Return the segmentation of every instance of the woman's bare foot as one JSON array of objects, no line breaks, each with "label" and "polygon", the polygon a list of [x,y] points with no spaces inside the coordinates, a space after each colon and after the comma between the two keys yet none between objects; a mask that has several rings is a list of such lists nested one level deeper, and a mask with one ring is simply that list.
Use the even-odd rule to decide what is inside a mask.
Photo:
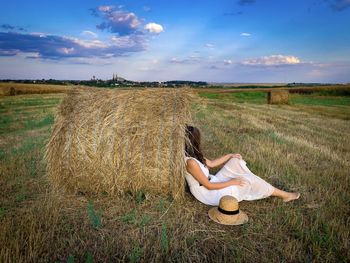
[{"label": "woman's bare foot", "polygon": [[283,202],[288,202],[293,200],[297,200],[300,196],[300,193],[289,193],[288,196],[287,196],[281,199],[283,199]]}]

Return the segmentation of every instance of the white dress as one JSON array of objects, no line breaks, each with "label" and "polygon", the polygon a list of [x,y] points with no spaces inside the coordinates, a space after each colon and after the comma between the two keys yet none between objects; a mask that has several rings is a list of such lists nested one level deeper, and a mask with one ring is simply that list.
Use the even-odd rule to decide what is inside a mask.
[{"label": "white dress", "polygon": [[214,206],[218,206],[220,198],[225,195],[230,195],[234,197],[239,201],[246,200],[255,200],[268,197],[274,192],[274,187],[262,179],[251,172],[246,165],[244,160],[236,158],[230,158],[222,168],[214,175],[210,175],[208,168],[203,165],[200,161],[192,157],[185,157],[185,163],[190,158],[195,160],[199,165],[205,176],[212,182],[224,182],[229,180],[232,178],[236,178],[241,177],[244,181],[244,185],[242,186],[235,185],[216,190],[209,190],[205,187],[200,185],[198,181],[189,173],[186,170],[185,177],[191,192],[197,200],[205,204]]}]

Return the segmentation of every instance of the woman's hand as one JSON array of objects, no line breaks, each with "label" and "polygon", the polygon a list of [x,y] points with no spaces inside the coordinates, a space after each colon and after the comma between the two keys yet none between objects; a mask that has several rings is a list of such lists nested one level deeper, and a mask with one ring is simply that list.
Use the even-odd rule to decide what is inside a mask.
[{"label": "woman's hand", "polygon": [[231,154],[231,158],[235,158],[242,159],[242,156],[238,153],[234,154]]},{"label": "woman's hand", "polygon": [[244,179],[240,177],[232,179],[229,181],[233,184],[232,185],[242,186],[246,183]]}]

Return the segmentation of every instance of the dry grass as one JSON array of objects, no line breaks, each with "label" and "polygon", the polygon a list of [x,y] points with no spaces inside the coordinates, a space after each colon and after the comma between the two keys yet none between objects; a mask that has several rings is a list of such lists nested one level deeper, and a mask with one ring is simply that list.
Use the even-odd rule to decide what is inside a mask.
[{"label": "dry grass", "polygon": [[0,97],[3,96],[11,96],[27,94],[36,94],[57,93],[64,93],[68,91],[74,87],[70,86],[53,85],[39,84],[32,84],[12,83],[0,83]]},{"label": "dry grass", "polygon": [[[299,190],[302,194],[301,199],[293,203],[284,203],[277,199],[271,198],[252,202],[240,202],[240,208],[247,212],[250,219],[248,224],[236,227],[219,225],[210,221],[206,213],[210,207],[201,204],[188,194],[181,201],[175,202],[172,198],[160,197],[145,191],[116,196],[106,194],[86,195],[54,195],[45,176],[44,145],[49,138],[51,123],[39,128],[26,129],[23,125],[28,119],[39,122],[48,114],[52,114],[55,106],[39,108],[24,104],[30,99],[42,100],[42,106],[55,97],[61,100],[61,95],[46,97],[31,95],[26,99],[20,96],[0,99],[2,116],[13,117],[14,121],[4,124],[1,140],[0,177],[0,262],[66,262],[73,259],[77,262],[109,262],[283,262],[350,262],[349,181],[350,143],[346,134],[350,133],[349,119],[343,118],[344,112],[350,112],[350,105],[327,105],[314,107],[310,105],[269,105],[197,98],[192,104],[194,123],[202,130],[205,155],[210,159],[229,152],[240,152],[252,171],[273,184],[285,190]],[[29,111],[17,110],[28,107]],[[24,127],[17,131],[13,127]],[[322,112],[330,112],[326,117]]]}]

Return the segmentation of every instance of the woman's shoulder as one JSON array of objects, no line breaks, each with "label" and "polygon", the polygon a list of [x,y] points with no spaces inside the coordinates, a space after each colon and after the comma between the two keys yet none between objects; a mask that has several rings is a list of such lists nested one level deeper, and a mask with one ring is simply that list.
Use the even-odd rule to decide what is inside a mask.
[{"label": "woman's shoulder", "polygon": [[193,157],[189,156],[185,156],[185,164],[187,165],[193,163],[197,163],[197,159]]},{"label": "woman's shoulder", "polygon": [[200,166],[204,166],[203,165],[200,161],[195,158],[190,156],[186,156],[185,159],[185,164],[188,165],[188,164],[191,165],[196,165],[196,164]]},{"label": "woman's shoulder", "polygon": [[190,159],[197,161],[198,161],[195,157],[189,156],[185,156],[185,162],[188,160],[192,160]]},{"label": "woman's shoulder", "polygon": [[196,159],[194,158],[189,156],[185,156],[184,158],[185,162],[185,164],[189,163],[186,161],[191,160]]}]

